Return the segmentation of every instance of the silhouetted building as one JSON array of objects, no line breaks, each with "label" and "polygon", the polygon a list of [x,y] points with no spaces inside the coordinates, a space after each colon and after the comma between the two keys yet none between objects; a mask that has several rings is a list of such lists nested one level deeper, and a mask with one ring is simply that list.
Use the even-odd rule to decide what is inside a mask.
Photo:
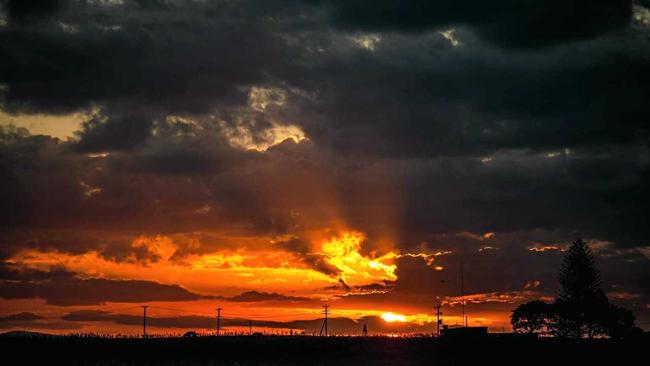
[{"label": "silhouetted building", "polygon": [[488,334],[488,327],[467,327],[449,328],[445,326],[442,331],[442,336],[447,337],[453,338],[457,337],[470,338],[475,338],[486,337]]}]

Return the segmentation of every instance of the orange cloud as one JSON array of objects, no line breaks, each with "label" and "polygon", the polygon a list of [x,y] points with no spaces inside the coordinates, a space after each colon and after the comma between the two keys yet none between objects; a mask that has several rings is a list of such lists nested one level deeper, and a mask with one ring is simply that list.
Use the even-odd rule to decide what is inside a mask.
[{"label": "orange cloud", "polygon": [[361,243],[365,240],[365,236],[361,233],[357,232],[347,232],[340,236],[332,238],[325,242],[321,246],[321,252],[325,257],[326,262],[339,270],[341,278],[346,284],[358,286],[386,281],[393,281],[397,279],[395,272],[397,266],[391,262],[396,256],[395,252],[390,252],[382,256],[376,257],[371,257],[365,256],[360,253]]},{"label": "orange cloud", "polygon": [[536,252],[557,251],[563,252],[565,249],[559,246],[553,245],[536,244],[532,246],[527,248],[529,251]]},{"label": "orange cloud", "polygon": [[98,251],[92,251],[81,254],[73,254],[54,251],[24,250],[13,257],[6,263],[19,267],[43,270],[59,267],[75,273],[82,278],[131,279],[148,280],[166,284],[177,284],[194,292],[213,295],[233,295],[249,289],[258,289],[262,288],[266,291],[299,293],[303,296],[312,294],[318,294],[318,290],[336,283],[338,280],[310,268],[306,268],[301,262],[281,251],[254,251],[242,249],[234,251],[229,250],[204,254],[186,255],[181,262],[172,260],[177,248],[172,240],[163,236],[139,237],[132,242],[132,248],[145,250],[148,254],[146,260],[142,261],[133,256],[124,261],[117,261],[103,257]]}]

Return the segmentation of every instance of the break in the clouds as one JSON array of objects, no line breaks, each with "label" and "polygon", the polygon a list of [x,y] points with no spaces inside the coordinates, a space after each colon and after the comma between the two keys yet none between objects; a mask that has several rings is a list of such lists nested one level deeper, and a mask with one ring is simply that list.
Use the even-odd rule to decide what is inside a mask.
[{"label": "break in the clouds", "polygon": [[650,5],[646,0],[560,1],[298,1],[87,0],[2,1],[0,10],[0,257],[3,261],[2,301],[42,301],[47,306],[94,306],[105,303],[225,301],[240,307],[252,302],[285,303],[294,308],[326,299],[354,311],[357,318],[397,308],[416,314],[430,312],[432,297],[455,307],[459,262],[466,262],[467,289],[486,325],[524,299],[554,296],[555,272],[567,243],[581,236],[595,248],[609,296],[635,309],[643,318],[649,303],[649,199]]}]

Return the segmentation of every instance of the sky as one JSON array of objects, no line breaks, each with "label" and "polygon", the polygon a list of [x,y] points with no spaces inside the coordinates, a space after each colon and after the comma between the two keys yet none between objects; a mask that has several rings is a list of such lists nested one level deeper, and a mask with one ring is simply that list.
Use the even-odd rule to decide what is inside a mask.
[{"label": "sky", "polygon": [[565,249],[580,237],[591,245],[609,300],[634,311],[639,326],[650,329],[650,123],[650,0],[603,0],[400,0],[0,0],[0,331],[20,329],[54,333],[84,332],[138,334],[141,330],[142,305],[146,305],[150,333],[214,332],[217,307],[222,308],[222,331],[298,332],[319,333],[324,303],[330,306],[329,332],[358,334],[366,323],[370,334],[435,331],[434,306],[440,304],[444,325],[463,324],[462,302],[469,325],[509,332],[511,311],[519,304],[536,299],[551,301],[558,291],[557,275]]}]

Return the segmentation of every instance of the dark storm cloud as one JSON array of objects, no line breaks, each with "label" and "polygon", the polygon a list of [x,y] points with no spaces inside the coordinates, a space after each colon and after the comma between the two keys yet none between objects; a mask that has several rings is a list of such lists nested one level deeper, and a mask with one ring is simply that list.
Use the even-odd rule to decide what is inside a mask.
[{"label": "dark storm cloud", "polygon": [[227,2],[141,2],[127,1],[124,5],[94,2],[73,2],[65,10],[54,14],[48,21],[27,25],[9,25],[0,29],[0,66],[1,82],[11,86],[4,96],[5,108],[10,110],[62,112],[91,107],[96,103],[115,102],[144,105],[154,104],[158,107],[179,111],[207,110],[216,100],[238,103],[243,96],[238,87],[269,81],[267,75],[280,65],[286,64],[289,54],[274,35],[275,25],[263,19],[263,15],[256,11],[241,12],[238,5]]},{"label": "dark storm cloud", "polygon": [[127,116],[108,116],[96,117],[84,122],[81,129],[78,133],[78,137],[79,141],[73,146],[75,150],[83,152],[99,152],[119,150],[127,150],[142,146],[150,136],[152,130],[153,124],[150,116],[144,116],[131,115]]},{"label": "dark storm cloud", "polygon": [[[650,51],[646,39],[632,31],[627,35],[560,46],[545,51],[516,52],[506,53],[474,39],[471,33],[458,33],[458,38],[467,44],[454,48],[437,33],[412,36],[385,34],[375,51],[350,50],[315,56],[313,68],[328,76],[327,87],[320,89],[317,105],[306,125],[307,131],[316,142],[332,146],[339,150],[361,155],[400,156],[477,155],[505,148],[532,149],[550,149],[571,146],[587,146],[637,142],[643,145],[647,140],[648,132],[643,106],[647,104]],[[319,86],[321,82],[313,75],[308,75],[306,79]],[[322,117],[326,122],[314,124],[314,116]],[[306,90],[312,86],[304,81],[299,81]]]},{"label": "dark storm cloud", "polygon": [[[2,154],[0,161],[6,178],[3,182],[3,197],[7,210],[3,210],[3,226],[23,227],[28,226],[35,230],[28,234],[33,237],[38,235],[37,227],[59,229],[71,226],[85,226],[84,222],[95,228],[130,229],[122,220],[127,217],[137,221],[138,232],[143,229],[141,220],[150,221],[152,211],[159,211],[161,206],[154,201],[173,203],[175,209],[168,214],[197,218],[196,225],[205,226],[205,221],[228,215],[231,221],[254,210],[243,205],[237,195],[244,194],[236,187],[241,182],[226,177],[221,185],[205,186],[212,180],[217,183],[223,179],[211,175],[215,173],[225,173],[232,167],[242,167],[246,160],[254,156],[222,145],[223,137],[201,129],[192,132],[201,132],[198,136],[182,135],[176,130],[168,133],[166,124],[162,122],[156,125],[159,131],[157,140],[135,154],[95,159],[73,153],[67,146],[44,136],[29,136],[25,131],[1,128],[0,134]],[[217,203],[224,208],[204,217],[194,212],[214,200],[223,198],[228,199]],[[114,238],[99,237],[88,241],[98,244],[112,242]],[[175,226],[183,223],[169,216],[167,224],[171,230],[177,230]],[[203,182],[185,179],[193,174],[208,175]],[[10,236],[12,241],[21,240],[7,231],[5,236]],[[168,182],[158,180],[160,174],[168,176]],[[160,230],[159,222],[155,219],[150,224]],[[65,215],[50,215],[54,210],[65,213]],[[40,241],[55,240],[60,235]],[[138,186],[142,188],[140,192],[133,191]],[[227,206],[232,206],[232,210],[225,212]],[[250,200],[249,205],[256,204]]]},{"label": "dark storm cloud", "polygon": [[83,328],[83,324],[73,322],[61,321],[16,321],[12,322],[0,323],[0,329],[25,329],[48,330],[69,331],[78,330]]},{"label": "dark storm cloud", "polygon": [[[14,277],[22,278],[19,280],[9,280],[4,277],[0,283],[0,297],[6,299],[17,299],[40,298],[45,300],[47,304],[62,306],[85,305],[96,305],[108,302],[127,302],[168,301],[188,301],[202,299],[201,295],[194,294],[177,285],[166,285],[150,281],[129,280],[83,279],[76,277],[72,273],[57,271],[50,277],[44,280],[40,280],[49,274],[41,271],[15,271]],[[14,271],[11,269],[3,269],[3,271]],[[30,278],[35,277],[39,279],[36,281]]]},{"label": "dark storm cloud", "polygon": [[[320,17],[319,6],[290,7],[274,1],[264,7],[254,0],[233,3],[156,2],[151,4],[128,2],[121,6],[82,5],[68,7],[57,19],[75,29],[67,30],[55,21],[30,27],[6,27],[1,31],[5,93],[5,108],[17,111],[65,111],[108,103],[118,116],[102,124],[88,123],[79,144],[84,150],[133,146],[149,134],[150,120],[163,113],[232,111],[246,103],[246,88],[253,85],[297,86],[316,99],[295,98],[290,109],[273,117],[298,121],[317,143],[357,154],[401,155],[486,154],[501,148],[552,148],[574,145],[614,144],[648,140],[643,108],[648,102],[646,86],[650,81],[648,66],[650,53],[645,36],[636,30],[627,28],[611,36],[534,51],[506,53],[477,39],[474,31],[459,29],[458,37],[464,46],[453,48],[439,33],[421,32],[416,34],[384,33],[374,52],[358,48],[346,33],[325,31],[331,24]],[[347,14],[347,9],[368,8],[362,14],[380,17],[389,23],[392,16],[406,24],[419,24],[407,15],[448,18],[451,24],[461,21],[448,14],[460,13],[482,20],[486,14],[483,3],[399,2],[385,1],[370,6],[363,2],[340,2],[329,6]],[[589,25],[594,14],[606,14],[611,21],[616,13],[607,4],[629,14],[630,1],[600,2],[587,6],[581,2],[504,2],[492,6],[487,14],[506,13],[526,24],[533,24],[525,14],[562,21],[576,17]],[[509,22],[498,22],[511,34],[537,40],[541,39],[516,30]],[[132,121],[130,109],[140,109],[146,104],[150,118],[140,115]],[[568,35],[567,30],[541,19],[538,23]],[[557,16],[538,15],[541,7]],[[237,116],[230,113],[227,123],[233,123]],[[395,7],[407,13],[384,11]],[[572,14],[563,18],[564,8]]]},{"label": "dark storm cloud", "polygon": [[276,246],[291,253],[296,254],[301,259],[303,263],[317,271],[330,275],[339,275],[339,270],[327,262],[323,254],[314,253],[311,245],[306,240],[296,237],[290,239],[276,242],[273,244]]},{"label": "dark storm cloud", "polygon": [[[63,316],[61,320],[77,322],[93,322],[97,321],[112,322],[124,325],[137,325],[142,323],[142,316],[136,315],[118,314],[104,311],[88,310],[72,312]],[[167,327],[190,328],[214,328],[214,318],[203,316],[179,316],[177,317],[147,317],[147,325],[154,327]]]},{"label": "dark storm cloud", "polygon": [[42,319],[42,317],[36,314],[28,312],[20,312],[22,313],[18,313],[0,317],[0,323],[4,322],[23,321],[31,321],[35,320]]},{"label": "dark storm cloud", "polygon": [[225,300],[233,302],[251,302],[274,301],[288,301],[292,302],[309,300],[307,298],[301,297],[288,296],[277,293],[271,293],[255,291],[247,291],[235,296],[229,297],[221,297]]},{"label": "dark storm cloud", "polygon": [[14,268],[10,265],[3,263],[0,267],[0,277],[3,281],[14,282],[24,282],[28,283],[33,282],[40,282],[49,280],[53,280],[70,277],[72,274],[63,268],[59,267],[53,267],[48,271],[44,271],[33,269],[19,269]]},{"label": "dark storm cloud", "polygon": [[334,22],[348,29],[359,29],[377,31],[420,31],[460,25],[466,25],[476,28],[479,34],[490,40],[502,45],[521,47],[535,47],[593,37],[627,26],[632,14],[632,0],[544,0],[522,1],[515,0],[475,1],[440,0],[436,1],[418,0],[325,0],[317,2],[328,6]]},{"label": "dark storm cloud", "polygon": [[19,250],[30,249],[45,251],[55,250],[76,255],[85,253],[93,249],[103,258],[119,262],[130,261],[144,264],[158,262],[161,258],[147,246],[132,246],[133,241],[139,238],[140,234],[136,232],[118,232],[111,230],[98,230],[69,229],[61,230],[53,229],[33,230],[15,229],[7,228],[0,236],[0,241],[5,246],[0,251],[0,255],[6,257]]},{"label": "dark storm cloud", "polygon": [[[649,214],[645,208],[649,198],[645,187],[648,183],[648,166],[645,160],[646,148],[556,152],[557,156],[549,157],[544,154],[514,154],[496,155],[488,162],[483,163],[477,159],[443,159],[433,162],[414,163],[413,174],[404,185],[409,188],[405,204],[405,234],[421,231],[445,232],[466,231],[482,233],[493,231],[502,232],[541,229],[551,232],[556,231],[556,240],[567,234],[562,242],[577,236],[596,237],[631,246],[647,243],[647,233],[640,228],[641,221]],[[424,210],[432,211],[430,215],[417,215]],[[451,238],[440,238],[449,241],[455,241]]]},{"label": "dark storm cloud", "polygon": [[14,329],[18,328],[27,329],[67,330],[73,330],[82,328],[82,325],[77,323],[65,321],[53,320],[46,320],[41,316],[37,314],[29,312],[22,312],[0,317],[0,329]]},{"label": "dark storm cloud", "polygon": [[63,10],[65,6],[69,3],[69,0],[0,0],[0,5],[7,13],[11,21],[19,23],[29,22],[41,20],[49,18],[54,15]]}]

